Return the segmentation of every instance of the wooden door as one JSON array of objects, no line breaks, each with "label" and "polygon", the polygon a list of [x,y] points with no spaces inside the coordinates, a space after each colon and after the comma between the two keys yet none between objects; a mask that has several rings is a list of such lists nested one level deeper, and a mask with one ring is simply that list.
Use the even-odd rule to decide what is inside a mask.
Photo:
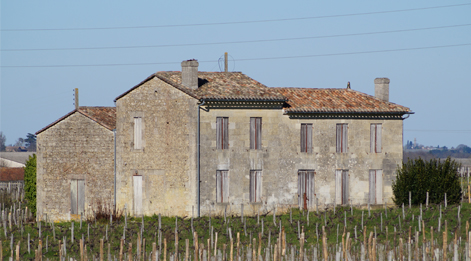
[{"label": "wooden door", "polygon": [[134,215],[137,216],[142,215],[142,176],[133,176],[134,204]]},{"label": "wooden door", "polygon": [[85,181],[83,180],[71,180],[71,185],[70,189],[71,193],[70,195],[71,201],[71,214],[79,214],[84,213],[85,199]]}]

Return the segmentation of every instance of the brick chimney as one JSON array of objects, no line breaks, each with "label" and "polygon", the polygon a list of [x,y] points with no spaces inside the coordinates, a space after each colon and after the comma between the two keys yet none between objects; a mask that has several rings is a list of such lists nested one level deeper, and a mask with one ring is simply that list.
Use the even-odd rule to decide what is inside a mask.
[{"label": "brick chimney", "polygon": [[389,86],[390,80],[387,78],[377,78],[374,80],[375,88],[375,97],[381,100],[388,102],[389,100]]},{"label": "brick chimney", "polygon": [[190,60],[184,61],[181,63],[182,69],[182,84],[187,87],[194,90],[198,88],[198,66],[199,64],[197,60],[192,59]]}]

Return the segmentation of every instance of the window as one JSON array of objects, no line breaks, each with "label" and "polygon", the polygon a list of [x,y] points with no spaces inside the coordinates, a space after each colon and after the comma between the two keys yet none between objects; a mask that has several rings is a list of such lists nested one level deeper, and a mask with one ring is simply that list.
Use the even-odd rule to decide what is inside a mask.
[{"label": "window", "polygon": [[339,153],[347,153],[348,143],[348,124],[337,124],[336,127],[336,152]]},{"label": "window", "polygon": [[301,124],[301,135],[300,133],[301,140],[300,142],[301,152],[310,153],[312,153],[312,124]]},{"label": "window", "polygon": [[134,117],[134,149],[142,149],[142,118],[140,117]]},{"label": "window", "polygon": [[370,152],[373,153],[381,153],[382,145],[381,138],[382,140],[382,124],[371,124],[370,129]]},{"label": "window", "polygon": [[345,205],[343,204],[348,204],[349,196],[349,171],[347,170],[336,170],[336,204],[340,204]]},{"label": "window", "polygon": [[251,170],[250,175],[250,202],[262,202],[261,198],[262,194],[262,171],[260,170]]},{"label": "window", "polygon": [[261,149],[261,134],[262,122],[262,118],[260,117],[251,117],[250,120],[250,149],[254,149],[257,150]]},{"label": "window", "polygon": [[229,182],[228,171],[226,170],[217,170],[216,175],[216,201],[219,203],[227,203],[229,200]]},{"label": "window", "polygon": [[71,193],[71,214],[79,214],[84,213],[85,199],[85,180],[80,180],[74,179],[72,180],[71,181],[71,185],[70,189]]},{"label": "window", "polygon": [[298,173],[298,204],[300,208],[308,208],[313,206],[315,202],[314,176],[315,174],[314,170],[299,170]]},{"label": "window", "polygon": [[382,180],[383,180],[382,174],[382,170],[370,170],[369,173],[369,203],[372,204],[382,204],[382,192],[383,184]]},{"label": "window", "polygon": [[216,121],[216,125],[217,139],[216,137],[217,143],[217,149],[222,149],[220,150],[228,149],[229,147],[229,140],[228,135],[229,137],[228,130],[228,117],[217,117]]},{"label": "window", "polygon": [[142,176],[136,175],[134,175],[133,178],[133,185],[134,203],[133,201],[134,207],[134,214],[137,216],[142,215],[142,195],[143,181]]}]

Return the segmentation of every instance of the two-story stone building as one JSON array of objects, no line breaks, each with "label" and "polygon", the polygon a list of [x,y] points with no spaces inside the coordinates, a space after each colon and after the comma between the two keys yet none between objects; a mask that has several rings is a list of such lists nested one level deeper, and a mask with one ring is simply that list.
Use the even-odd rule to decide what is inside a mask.
[{"label": "two-story stone building", "polygon": [[182,72],[157,72],[115,99],[116,107],[116,203],[118,208],[125,208],[135,215],[160,213],[168,215],[191,215],[194,209],[195,214],[221,213],[225,209],[238,212],[242,203],[246,212],[296,206],[313,208],[317,199],[320,206],[331,204],[373,204],[392,203],[391,185],[397,165],[402,162],[402,145],[403,115],[412,113],[408,108],[389,102],[389,78],[375,78],[375,97],[348,88],[336,89],[290,88],[270,88],[239,72],[198,72],[198,62],[194,60],[182,62]]}]

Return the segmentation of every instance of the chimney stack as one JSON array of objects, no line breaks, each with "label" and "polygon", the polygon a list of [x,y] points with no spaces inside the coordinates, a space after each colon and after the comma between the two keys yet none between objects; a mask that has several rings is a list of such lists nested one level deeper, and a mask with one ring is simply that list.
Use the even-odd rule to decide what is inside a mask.
[{"label": "chimney stack", "polygon": [[384,101],[389,102],[389,86],[390,80],[387,78],[377,78],[374,80],[375,86],[375,97],[379,99]]},{"label": "chimney stack", "polygon": [[190,60],[184,61],[181,63],[182,69],[182,85],[183,85],[191,89],[196,90],[198,87],[198,66],[199,64],[197,60],[192,59]]}]

